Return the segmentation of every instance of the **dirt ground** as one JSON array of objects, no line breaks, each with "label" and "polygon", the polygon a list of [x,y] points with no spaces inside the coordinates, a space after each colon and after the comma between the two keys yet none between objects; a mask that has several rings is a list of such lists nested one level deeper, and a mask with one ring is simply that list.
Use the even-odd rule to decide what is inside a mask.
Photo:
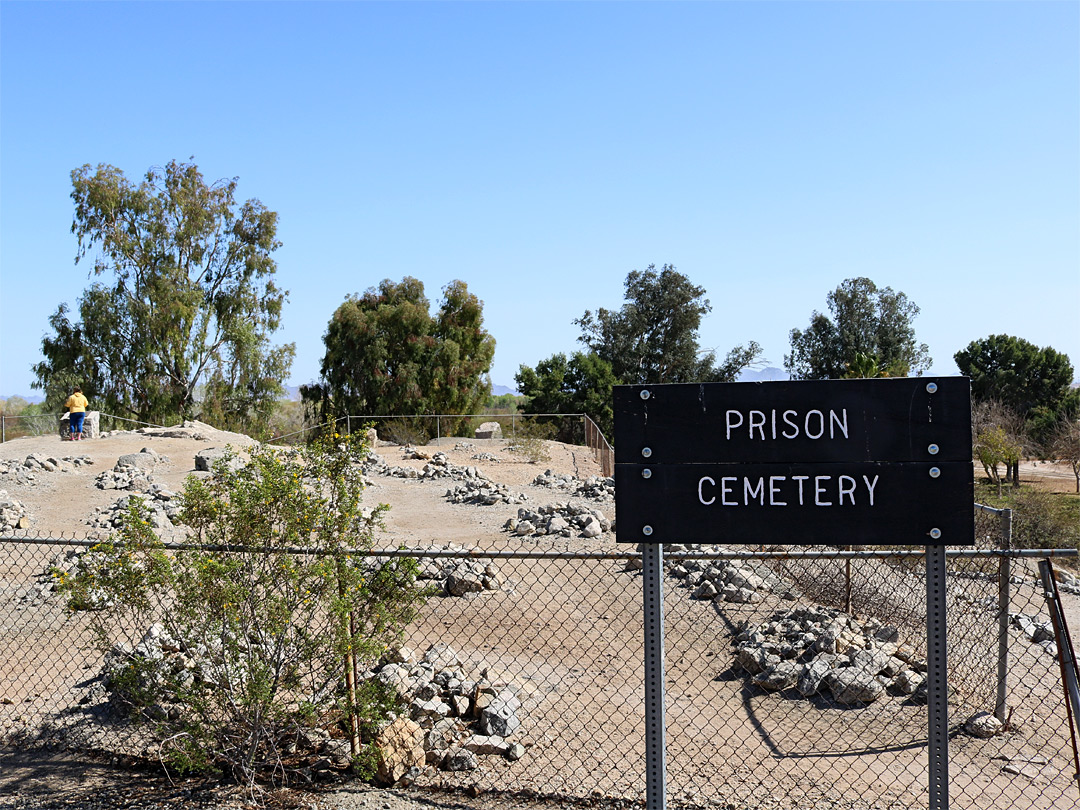
[{"label": "dirt ground", "polygon": [[[585,801],[593,806],[618,806],[608,796],[626,796],[625,784],[641,784],[643,752],[642,639],[623,630],[640,624],[640,579],[614,561],[549,565],[541,577],[523,561],[506,560],[499,563],[513,587],[491,596],[483,605],[466,599],[439,605],[414,633],[417,643],[437,635],[478,660],[512,668],[518,677],[538,685],[530,704],[537,719],[522,737],[530,753],[518,763],[492,763],[481,781],[466,775],[441,775],[427,781],[424,792],[378,791],[357,784],[326,787],[315,793],[262,797],[283,806],[317,807],[321,810],[409,810],[422,807],[523,808],[537,805],[520,796],[575,793],[574,778],[590,778],[598,790]],[[680,745],[668,769],[686,787],[679,799],[692,804],[697,785],[705,795],[717,769],[731,765],[761,808],[771,807],[786,778],[798,780],[805,795],[821,797],[820,807],[863,807],[857,792],[888,791],[903,770],[914,782],[925,778],[925,752],[918,754],[920,708],[890,718],[849,712],[839,725],[837,712],[749,691],[729,667],[731,630],[742,620],[763,618],[775,603],[744,611],[717,610],[683,598],[667,614],[669,682],[668,720]],[[194,454],[207,447],[250,445],[248,437],[200,428],[180,438],[151,430],[71,443],[54,436],[26,438],[0,444],[0,459],[22,459],[32,452],[55,457],[88,455],[95,463],[65,473],[37,473],[33,486],[14,485],[0,475],[0,487],[27,506],[30,532],[77,539],[87,533],[86,517],[124,493],[96,489],[93,478],[114,465],[119,456],[149,447],[166,459],[153,472],[155,480],[178,492],[194,469]],[[368,493],[372,501],[391,505],[379,546],[459,546],[481,550],[627,551],[610,534],[596,540],[522,541],[501,530],[518,506],[451,505],[443,496],[449,484],[376,476]],[[135,793],[152,784],[160,791],[192,791],[184,806],[242,807],[250,798],[195,784],[178,787],[156,774],[54,751],[0,755],[0,808],[35,806],[22,800],[63,800],[69,804],[118,784]],[[455,465],[476,465],[489,477],[529,496],[531,506],[565,500],[567,496],[531,483],[545,468],[583,478],[601,473],[588,449],[547,442],[550,459],[534,465],[510,452],[503,441],[443,439],[440,447]],[[1039,758],[1029,741],[1001,738],[983,750],[957,739],[954,756],[958,764],[979,761],[968,788],[990,798],[978,807],[1025,807],[1051,776],[1028,763],[1028,777],[1002,776],[1000,762]],[[15,667],[57,667],[56,652],[43,642],[33,661],[0,663],[0,692]],[[1063,486],[1073,481],[1070,469],[1038,464],[1021,472]],[[850,778],[849,759],[877,751],[880,761],[840,791],[834,783]],[[422,468],[424,461],[403,459],[401,447],[383,444],[376,449],[390,465]],[[874,740],[862,751],[844,743],[837,729],[842,727]],[[1075,641],[1080,625],[1080,605],[1075,597],[1066,597],[1067,618]],[[512,789],[497,796],[476,786],[506,783]],[[1064,793],[1045,806],[1073,806]],[[589,504],[614,517],[614,503]],[[472,458],[482,452],[493,453],[499,462]],[[763,741],[748,754],[747,739]]]},{"label": "dirt ground", "polygon": [[1072,494],[1077,493],[1077,481],[1071,465],[1062,462],[1022,461],[1020,465],[1020,482],[1031,482],[1048,491]]}]

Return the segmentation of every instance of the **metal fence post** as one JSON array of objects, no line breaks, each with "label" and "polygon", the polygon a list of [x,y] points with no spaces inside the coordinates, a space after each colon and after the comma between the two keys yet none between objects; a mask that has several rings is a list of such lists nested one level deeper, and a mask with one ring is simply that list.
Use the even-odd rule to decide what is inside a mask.
[{"label": "metal fence post", "polygon": [[926,547],[927,629],[928,764],[929,810],[947,810],[949,803],[948,714],[947,686],[946,563],[945,547],[940,545]]},{"label": "metal fence post", "polygon": [[[1001,557],[999,565],[998,624],[998,650],[997,693],[995,707],[995,717],[1004,724],[1007,719],[1007,691],[1010,611],[1011,599],[1011,557],[1007,553]],[[1011,551],[1012,519],[1012,509],[1003,509],[999,516],[1003,549],[1007,552]]]},{"label": "metal fence post", "polygon": [[351,415],[347,415],[346,417],[347,427],[347,435],[351,435]]},{"label": "metal fence post", "polygon": [[0,443],[6,442],[6,416],[0,414]]},{"label": "metal fence post", "polygon": [[645,672],[645,710],[646,796],[647,810],[665,810],[666,805],[665,696],[663,609],[663,574],[662,545],[648,542],[641,546],[642,554]]}]

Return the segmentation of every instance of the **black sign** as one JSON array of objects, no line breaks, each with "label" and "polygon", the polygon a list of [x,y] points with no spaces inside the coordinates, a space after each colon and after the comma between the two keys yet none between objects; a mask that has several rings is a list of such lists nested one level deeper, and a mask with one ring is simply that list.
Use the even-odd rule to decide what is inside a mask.
[{"label": "black sign", "polygon": [[969,381],[965,378],[900,378],[894,379],[632,386],[615,387],[616,507],[620,542],[947,545],[973,544],[973,496]]}]

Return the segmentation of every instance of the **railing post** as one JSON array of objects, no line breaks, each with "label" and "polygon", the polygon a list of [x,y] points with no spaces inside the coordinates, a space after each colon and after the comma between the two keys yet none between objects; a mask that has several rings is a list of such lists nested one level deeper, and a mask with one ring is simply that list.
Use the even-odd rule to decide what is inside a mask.
[{"label": "railing post", "polygon": [[0,443],[6,442],[6,416],[0,414]]},{"label": "railing post", "polygon": [[998,630],[998,649],[997,690],[994,716],[1004,724],[1007,719],[1007,692],[1010,608],[1011,604],[1011,557],[1012,509],[1003,509],[999,516],[1001,527],[1001,545],[1007,553],[1000,558],[998,575],[999,583],[998,606],[999,617]]},{"label": "railing post", "polygon": [[347,426],[347,435],[351,436],[351,415],[347,414],[346,418]]}]

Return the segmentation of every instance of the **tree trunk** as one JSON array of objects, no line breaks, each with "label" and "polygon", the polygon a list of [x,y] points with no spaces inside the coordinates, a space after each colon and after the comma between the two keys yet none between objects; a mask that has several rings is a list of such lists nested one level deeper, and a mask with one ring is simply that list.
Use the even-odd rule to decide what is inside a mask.
[{"label": "tree trunk", "polygon": [[1011,463],[1012,477],[1012,485],[1014,489],[1020,489],[1019,466],[1019,460]]}]

